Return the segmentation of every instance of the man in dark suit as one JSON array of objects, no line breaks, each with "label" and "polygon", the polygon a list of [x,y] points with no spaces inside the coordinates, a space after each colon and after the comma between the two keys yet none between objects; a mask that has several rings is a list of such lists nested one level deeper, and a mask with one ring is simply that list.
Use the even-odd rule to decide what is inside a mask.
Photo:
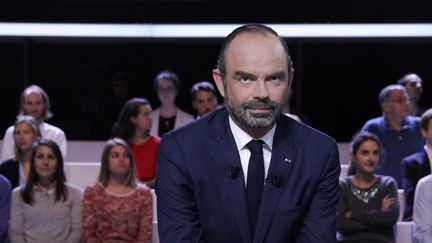
[{"label": "man in dark suit", "polygon": [[159,235],[161,243],[170,242],[213,242],[217,243],[284,242],[335,242],[335,229],[336,207],[339,197],[339,180],[340,168],[338,150],[334,139],[314,129],[281,114],[283,106],[288,96],[293,74],[291,61],[286,44],[275,31],[266,26],[250,24],[237,28],[225,39],[219,55],[218,68],[212,71],[218,90],[224,98],[226,108],[222,108],[197,121],[167,134],[163,137],[159,148],[157,180],[156,185]]},{"label": "man in dark suit", "polygon": [[425,176],[431,174],[431,164],[430,159],[432,156],[432,109],[428,109],[421,117],[420,124],[422,136],[425,138],[425,144],[424,149],[418,152],[408,156],[401,161],[403,174],[402,184],[404,191],[406,203],[403,218],[404,221],[412,221],[413,207],[414,200],[414,196],[417,184],[420,179]]}]

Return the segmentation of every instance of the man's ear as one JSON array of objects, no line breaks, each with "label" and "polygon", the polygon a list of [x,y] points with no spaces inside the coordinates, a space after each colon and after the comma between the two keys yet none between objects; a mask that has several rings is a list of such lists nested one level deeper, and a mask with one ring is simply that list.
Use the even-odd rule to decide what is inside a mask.
[{"label": "man's ear", "polygon": [[219,70],[220,69],[213,69],[212,74],[213,74],[213,78],[216,84],[218,90],[222,97],[225,97],[225,88],[223,84],[223,79],[222,75]]}]

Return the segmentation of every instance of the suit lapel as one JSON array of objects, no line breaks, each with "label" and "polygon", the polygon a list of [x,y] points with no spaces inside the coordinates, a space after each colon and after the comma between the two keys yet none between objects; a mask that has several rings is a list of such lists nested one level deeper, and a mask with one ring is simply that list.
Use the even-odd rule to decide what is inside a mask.
[{"label": "suit lapel", "polygon": [[[270,167],[268,173],[259,212],[257,227],[254,239],[254,242],[263,242],[268,228],[274,216],[274,214],[281,196],[288,186],[288,184],[293,182],[288,180],[288,179],[292,170],[292,166],[295,164],[296,152],[293,145],[294,141],[292,133],[290,132],[293,125],[292,121],[287,121],[282,118],[278,124],[274,137]],[[270,183],[269,179],[275,178],[278,174],[283,180],[280,186]]]},{"label": "suit lapel", "polygon": [[241,234],[245,242],[252,242],[251,233],[250,222],[247,205],[244,179],[242,175],[237,176],[236,178],[232,178],[229,173],[233,165],[237,165],[241,167],[241,163],[238,151],[237,151],[235,142],[229,126],[228,114],[225,110],[220,117],[219,115],[220,120],[216,119],[212,122],[219,125],[215,127],[213,135],[213,145],[211,151],[212,158],[218,169],[222,181],[226,189],[229,200],[232,205],[232,211],[235,216]]}]

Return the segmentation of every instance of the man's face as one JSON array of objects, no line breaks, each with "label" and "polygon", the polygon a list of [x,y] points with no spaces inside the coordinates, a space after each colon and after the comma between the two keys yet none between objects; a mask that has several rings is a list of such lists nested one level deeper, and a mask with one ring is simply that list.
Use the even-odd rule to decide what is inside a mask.
[{"label": "man's face", "polygon": [[432,119],[428,121],[428,124],[427,129],[423,129],[422,127],[421,131],[422,135],[425,139],[428,146],[432,146]]},{"label": "man's face", "polygon": [[411,74],[406,77],[406,81],[405,85],[404,85],[410,98],[411,99],[416,102],[417,101],[419,100],[422,94],[423,90],[422,85],[422,81],[420,77],[418,75],[414,74]]},{"label": "man's face", "polygon": [[211,91],[202,90],[195,92],[195,98],[192,102],[192,104],[193,108],[197,110],[198,116],[203,116],[208,114],[216,109],[217,103],[217,99],[213,94]]},{"label": "man's face", "polygon": [[392,117],[398,117],[401,119],[405,118],[408,114],[409,110],[409,103],[410,103],[408,95],[406,91],[404,90],[393,90],[390,94],[386,101],[384,101],[384,105],[383,106],[384,112]]},{"label": "man's face", "polygon": [[226,84],[221,87],[221,79],[216,76],[218,71],[214,71],[214,77],[219,90],[225,99],[225,103],[231,116],[239,127],[245,130],[257,128],[264,128],[269,129],[277,120],[281,113],[283,105],[288,96],[290,84],[290,79],[288,71],[287,58],[283,47],[278,39],[274,35],[251,32],[246,32],[238,35],[231,43],[226,52]]},{"label": "man's face", "polygon": [[24,114],[29,115],[33,117],[37,120],[39,120],[42,118],[44,110],[45,110],[45,103],[44,103],[42,95],[41,95],[37,93],[30,93],[29,95],[25,96],[24,100],[23,107]]}]

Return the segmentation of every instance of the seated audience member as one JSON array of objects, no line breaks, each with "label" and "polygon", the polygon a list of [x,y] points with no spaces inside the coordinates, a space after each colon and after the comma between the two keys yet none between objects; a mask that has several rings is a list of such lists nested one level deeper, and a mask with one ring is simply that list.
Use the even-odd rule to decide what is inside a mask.
[{"label": "seated audience member", "polygon": [[397,84],[387,86],[382,89],[379,95],[379,101],[382,111],[382,116],[368,120],[363,126],[361,130],[371,132],[378,136],[383,146],[385,153],[385,157],[381,166],[377,169],[377,173],[393,177],[397,182],[399,188],[402,188],[402,171],[401,160],[405,157],[421,150],[424,146],[424,139],[421,134],[420,129],[420,117],[408,116],[409,106],[409,98],[405,88]]},{"label": "seated audience member", "polygon": [[404,75],[396,82],[399,84],[405,87],[407,91],[408,95],[410,99],[409,110],[409,115],[416,116],[421,116],[425,110],[425,109],[421,107],[420,108],[418,104],[423,92],[422,83],[422,79],[415,73],[408,73]]},{"label": "seated audience member", "polygon": [[[29,115],[35,118],[39,125],[39,129],[42,137],[52,140],[58,144],[64,159],[66,156],[66,137],[63,131],[59,128],[44,122],[53,116],[50,110],[51,107],[50,100],[46,92],[40,87],[36,85],[31,85],[25,89],[21,94],[20,103],[20,111],[18,116]],[[3,140],[2,151],[0,161],[4,161],[10,159],[15,158],[14,149],[14,141],[13,134],[14,126],[10,126],[6,131]]]},{"label": "seated audience member", "polygon": [[348,175],[340,179],[340,198],[337,210],[336,226],[338,242],[366,242],[370,243],[377,242],[394,242],[395,237],[393,231],[393,227],[396,223],[399,215],[399,209],[396,180],[389,176],[379,175],[375,173],[377,167],[380,163],[381,155],[383,149],[378,137],[371,133],[367,132],[360,132],[354,136],[350,148],[350,155],[351,161]]},{"label": "seated audience member", "polygon": [[84,242],[136,242],[145,243],[151,242],[152,234],[153,205],[152,196],[149,188],[145,184],[139,185],[135,183],[135,163],[133,154],[128,144],[123,140],[119,138],[108,140],[103,151],[100,171],[99,176],[99,182],[92,186],[86,187],[84,194],[83,207],[83,224]]},{"label": "seated audience member", "polygon": [[0,242],[8,242],[8,234],[9,220],[10,214],[11,194],[11,185],[8,179],[2,175],[0,173]]},{"label": "seated audience member", "polygon": [[12,194],[11,216],[10,223],[10,234],[11,242],[80,242],[82,237],[81,211],[82,203],[81,191],[72,185],[66,184],[66,180],[63,168],[63,157],[57,144],[53,141],[42,138],[36,142],[31,161],[30,171],[26,186],[15,188]]},{"label": "seated audience member", "polygon": [[156,90],[160,103],[160,107],[154,110],[152,114],[153,121],[151,129],[151,134],[156,134],[160,136],[172,130],[188,123],[194,120],[194,118],[191,114],[187,113],[179,108],[176,104],[176,98],[180,89],[180,82],[177,75],[171,71],[165,70],[158,74],[155,79],[154,84],[155,92]]},{"label": "seated audience member", "polygon": [[31,116],[19,116],[15,122],[13,131],[15,158],[4,161],[0,164],[0,173],[7,177],[11,183],[13,189],[18,186],[24,187],[28,178],[30,169],[30,162],[33,150],[33,144],[40,135],[39,128],[36,120]]},{"label": "seated audience member", "polygon": [[430,243],[432,240],[432,179],[432,175],[429,175],[419,180],[418,184],[415,191],[414,198],[413,214],[414,228],[414,236],[415,242],[420,243]]},{"label": "seated audience member", "polygon": [[141,98],[132,98],[125,104],[120,113],[117,121],[114,126],[114,136],[125,140],[131,148],[134,154],[136,170],[138,179],[146,184],[150,187],[153,187],[155,183],[157,156],[158,147],[160,142],[160,136],[150,134],[150,129],[152,125],[152,116],[151,118],[152,109],[147,99]]},{"label": "seated audience member", "polygon": [[206,81],[202,81],[193,85],[191,89],[192,104],[193,108],[197,111],[197,119],[198,119],[210,113],[216,109],[218,105],[218,103],[216,91],[214,87],[210,82]]},{"label": "seated audience member", "polygon": [[403,170],[403,179],[402,183],[406,200],[406,206],[404,211],[404,215],[403,219],[406,221],[412,221],[412,215],[414,195],[416,188],[417,182],[423,177],[427,175],[431,174],[432,148],[432,108],[425,111],[421,117],[420,123],[422,136],[425,138],[425,146],[418,152],[408,156],[403,159],[401,163]]}]

